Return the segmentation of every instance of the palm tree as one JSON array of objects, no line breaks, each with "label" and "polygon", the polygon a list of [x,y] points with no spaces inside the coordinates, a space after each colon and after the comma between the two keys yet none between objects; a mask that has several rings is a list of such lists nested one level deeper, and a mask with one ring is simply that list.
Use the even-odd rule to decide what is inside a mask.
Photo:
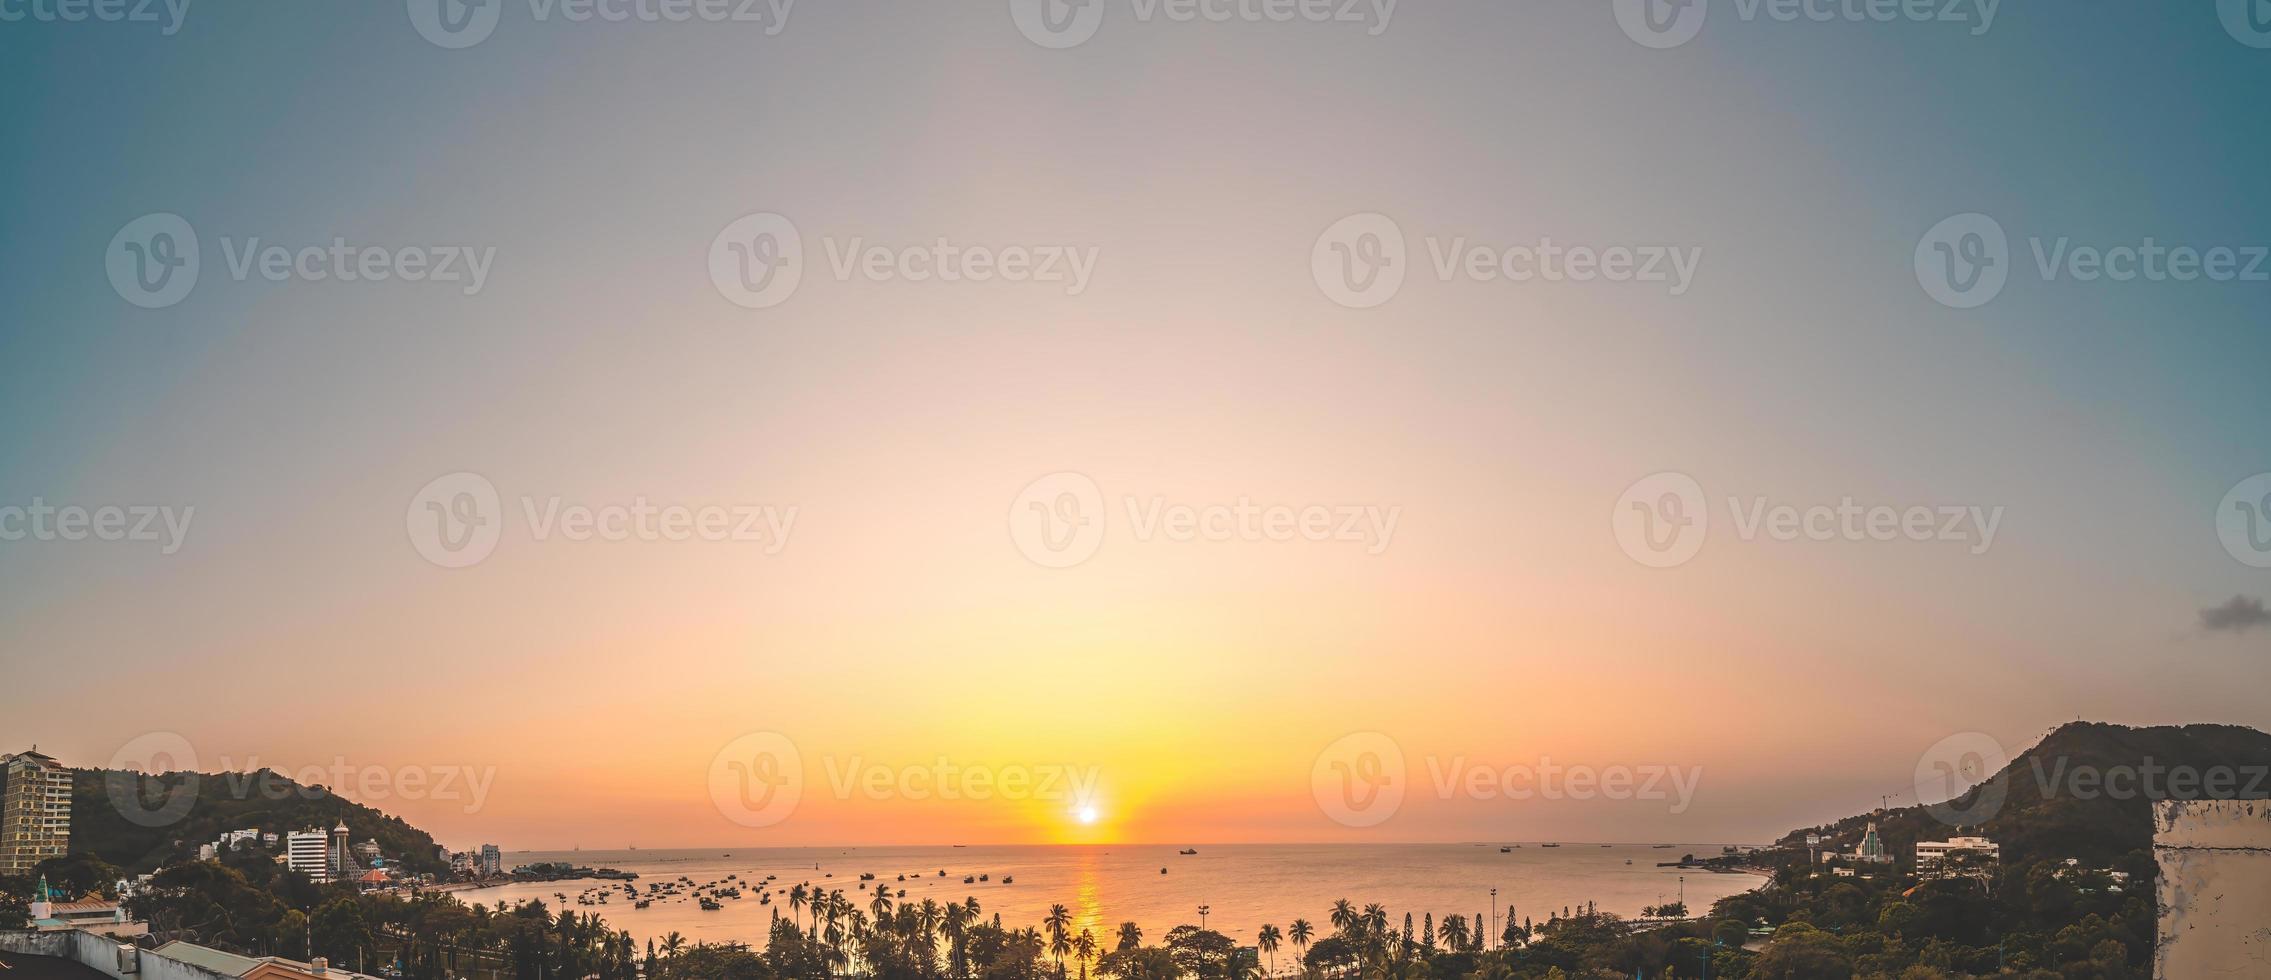
[{"label": "palm tree", "polygon": [[1336,930],[1347,932],[1358,922],[1358,915],[1353,906],[1346,898],[1334,901],[1329,920]]},{"label": "palm tree", "polygon": [[870,906],[876,921],[879,925],[885,921],[892,907],[889,890],[880,886],[875,888]]},{"label": "palm tree", "polygon": [[1288,935],[1300,951],[1305,952],[1314,934],[1314,928],[1306,919],[1298,918],[1291,923]]},{"label": "palm tree", "polygon": [[1140,926],[1131,920],[1123,923],[1118,927],[1118,949],[1125,950],[1134,949],[1140,947],[1143,936]]},{"label": "palm tree", "polygon": [[789,894],[789,903],[792,910],[792,918],[796,918],[806,903],[807,891],[805,884],[799,883],[791,888]]},{"label": "palm tree", "polygon": [[1468,934],[1468,923],[1462,915],[1454,914],[1446,916],[1442,926],[1441,932],[1445,945],[1454,952],[1465,950]]},{"label": "palm tree", "polygon": [[1080,980],[1088,980],[1088,962],[1096,956],[1098,944],[1092,932],[1084,928],[1074,942],[1074,949],[1080,965]]},{"label": "palm tree", "polygon": [[958,903],[949,903],[944,908],[944,930],[949,941],[949,969],[956,976],[963,976],[966,972],[967,927],[976,917],[976,908]]},{"label": "palm tree", "polygon": [[1282,934],[1274,924],[1265,924],[1259,931],[1257,937],[1257,945],[1259,949],[1270,957],[1270,974],[1275,975],[1274,955],[1280,946]]},{"label": "palm tree", "polygon": [[1383,906],[1378,903],[1370,903],[1365,906],[1363,916],[1364,922],[1375,940],[1379,940],[1385,936],[1388,918],[1387,913]]},{"label": "palm tree", "polygon": [[1062,903],[1052,905],[1044,923],[1048,931],[1049,939],[1048,948],[1057,960],[1058,974],[1061,980],[1065,973],[1062,961],[1072,948],[1068,932],[1071,921],[1068,909]]},{"label": "palm tree", "polygon": [[661,948],[664,956],[675,956],[685,948],[685,939],[678,931],[672,931],[664,938]]}]

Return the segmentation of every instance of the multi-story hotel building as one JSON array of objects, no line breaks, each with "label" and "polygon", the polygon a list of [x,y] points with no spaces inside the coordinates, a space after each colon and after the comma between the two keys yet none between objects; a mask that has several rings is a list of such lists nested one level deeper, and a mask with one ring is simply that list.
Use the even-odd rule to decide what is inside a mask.
[{"label": "multi-story hotel building", "polygon": [[67,852],[72,794],[72,771],[36,750],[0,757],[0,778],[4,778],[4,789],[0,789],[0,874],[21,875],[30,873],[39,862],[64,856]]},{"label": "multi-story hotel building", "polygon": [[318,884],[328,882],[331,877],[331,862],[329,858],[329,835],[320,828],[301,831],[292,831],[286,835],[286,857],[289,870],[301,872]]}]

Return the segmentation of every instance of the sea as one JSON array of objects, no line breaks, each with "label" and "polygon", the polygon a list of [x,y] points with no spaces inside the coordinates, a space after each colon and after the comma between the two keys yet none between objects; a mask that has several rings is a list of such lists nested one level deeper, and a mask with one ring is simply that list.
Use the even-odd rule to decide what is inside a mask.
[{"label": "sea", "polygon": [[[871,908],[874,886],[889,889],[894,901],[980,902],[981,917],[1012,928],[1039,927],[1051,906],[1059,903],[1106,948],[1112,947],[1120,922],[1136,921],[1150,944],[1179,924],[1203,924],[1251,946],[1259,926],[1305,918],[1327,936],[1333,901],[1383,904],[1397,930],[1405,913],[1487,917],[1494,940],[1508,915],[1538,921],[1588,903],[1627,917],[1683,897],[1694,914],[1702,914],[1718,899],[1752,890],[1764,880],[1751,874],[1656,867],[1684,856],[1716,857],[1720,844],[1522,844],[1363,844],[1195,845],[1192,855],[1173,845],[900,846],[506,852],[506,868],[545,862],[636,872],[635,888],[684,878],[699,886],[736,876],[744,895],[705,912],[682,885],[679,895],[637,910],[619,882],[591,880],[511,884],[456,892],[467,903],[516,904],[531,899],[602,916],[613,929],[629,931],[640,944],[677,932],[689,942],[765,944],[773,916],[792,917],[786,891],[797,883],[838,891],[863,912]],[[1293,955],[1289,940],[1279,959]]]}]

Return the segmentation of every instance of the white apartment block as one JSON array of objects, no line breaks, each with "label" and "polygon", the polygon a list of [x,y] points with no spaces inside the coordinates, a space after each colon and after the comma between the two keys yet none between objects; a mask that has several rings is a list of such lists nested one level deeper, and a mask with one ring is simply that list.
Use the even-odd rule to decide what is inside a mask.
[{"label": "white apartment block", "polygon": [[1959,836],[1946,841],[1921,841],[1916,844],[1916,863],[1919,870],[1940,866],[1952,857],[1961,854],[1968,854],[1982,860],[1991,862],[1999,859],[1999,845],[1985,837]]},{"label": "white apartment block", "polygon": [[286,856],[289,869],[308,875],[315,883],[326,883],[330,880],[329,835],[320,828],[301,831],[292,831],[286,835]]}]

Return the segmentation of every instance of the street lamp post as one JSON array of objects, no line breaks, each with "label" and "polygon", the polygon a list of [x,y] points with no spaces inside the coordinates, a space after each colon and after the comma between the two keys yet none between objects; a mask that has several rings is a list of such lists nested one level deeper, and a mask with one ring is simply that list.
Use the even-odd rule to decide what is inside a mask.
[{"label": "street lamp post", "polygon": [[1202,920],[1202,930],[1206,929],[1206,919],[1210,911],[1210,905],[1202,904],[1197,908]]},{"label": "street lamp post", "polygon": [[[1498,888],[1493,887],[1490,889],[1491,901],[1491,925],[1494,929],[1498,913],[1497,897]],[[1484,945],[1487,949],[1490,941],[1490,937],[1486,935]]]}]

